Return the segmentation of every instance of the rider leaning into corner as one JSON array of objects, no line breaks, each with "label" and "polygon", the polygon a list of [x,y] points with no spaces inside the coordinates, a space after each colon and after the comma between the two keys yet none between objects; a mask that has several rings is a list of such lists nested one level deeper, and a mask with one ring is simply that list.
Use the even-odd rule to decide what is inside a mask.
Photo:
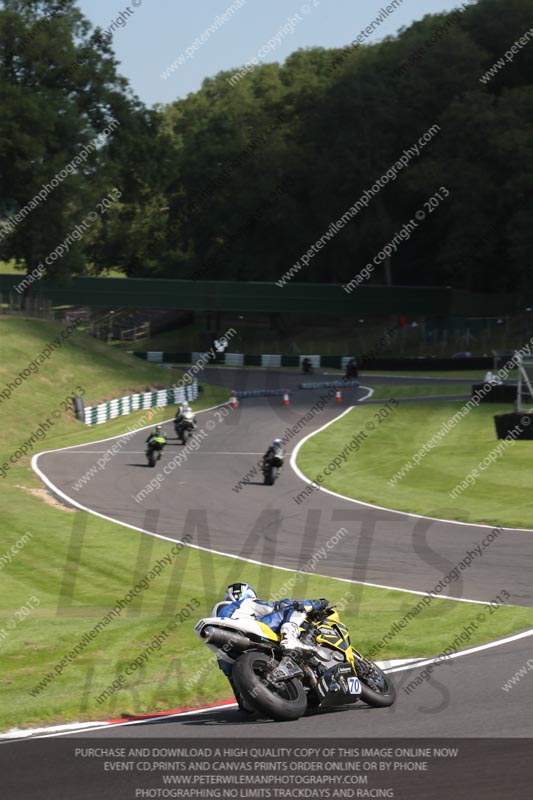
[{"label": "rider leaning into corner", "polygon": [[[316,600],[297,600],[288,598],[277,601],[266,601],[258,599],[255,590],[247,583],[234,583],[227,587],[224,600],[216,604],[212,610],[210,616],[218,616],[224,618],[237,618],[245,616],[250,616],[269,626],[273,630],[280,633],[281,640],[280,644],[283,652],[288,655],[314,649],[300,641],[300,627],[306,619],[308,614],[329,608],[330,604],[328,600],[323,598]],[[249,711],[237,695],[232,680],[232,664],[221,657],[217,658],[219,667],[229,680],[241,710]]]}]

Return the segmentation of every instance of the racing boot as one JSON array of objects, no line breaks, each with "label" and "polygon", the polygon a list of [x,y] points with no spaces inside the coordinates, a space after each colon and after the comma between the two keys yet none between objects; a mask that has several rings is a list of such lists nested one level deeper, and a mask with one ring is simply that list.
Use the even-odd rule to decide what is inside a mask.
[{"label": "racing boot", "polygon": [[296,623],[288,622],[282,625],[280,629],[281,639],[280,645],[284,655],[295,655],[299,653],[307,653],[314,652],[314,648],[311,646],[301,642],[299,635],[299,627]]}]

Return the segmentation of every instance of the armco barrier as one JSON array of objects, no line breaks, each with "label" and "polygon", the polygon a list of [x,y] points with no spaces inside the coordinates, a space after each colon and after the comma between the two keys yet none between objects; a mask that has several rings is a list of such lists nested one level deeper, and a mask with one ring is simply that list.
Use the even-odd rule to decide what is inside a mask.
[{"label": "armco barrier", "polygon": [[[504,365],[513,354],[499,355],[496,366],[492,356],[451,358],[435,357],[405,357],[401,358],[365,356],[354,352],[360,370],[383,370],[392,371],[397,370],[417,372],[422,371],[445,371],[480,370],[480,378],[487,369],[496,369]],[[269,368],[290,367],[299,368],[304,355],[287,355],[224,353],[216,356],[210,365],[222,364],[226,366],[260,366]],[[202,353],[173,353],[160,351],[134,352],[135,356],[151,361],[180,364],[195,364]],[[331,368],[344,370],[351,356],[331,355],[333,356],[309,355],[314,368]]]},{"label": "armco barrier", "polygon": [[132,413],[133,411],[176,404],[188,400],[195,400],[198,396],[198,385],[196,381],[185,387],[176,387],[131,395],[109,401],[98,405],[85,407],[85,424],[90,425],[101,424],[111,419]]},{"label": "armco barrier", "polygon": [[355,380],[346,381],[342,378],[336,381],[332,381],[301,383],[299,386],[300,389],[310,389],[333,388],[355,387],[356,388],[360,386],[360,382]]},{"label": "armco barrier", "polygon": [[266,354],[261,355],[261,366],[270,367],[282,367],[282,355]]},{"label": "armco barrier", "polygon": [[225,356],[225,365],[229,366],[233,366],[240,367],[244,366],[244,355],[236,353],[226,353]]},{"label": "armco barrier", "polygon": [[260,389],[256,390],[246,390],[236,391],[232,393],[239,399],[257,397],[280,396],[287,394],[291,395],[295,393],[291,390],[285,389]]}]

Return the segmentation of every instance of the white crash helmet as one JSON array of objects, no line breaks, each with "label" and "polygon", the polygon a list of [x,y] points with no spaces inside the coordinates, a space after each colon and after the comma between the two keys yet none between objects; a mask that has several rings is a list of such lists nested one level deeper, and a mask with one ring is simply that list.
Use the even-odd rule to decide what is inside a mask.
[{"label": "white crash helmet", "polygon": [[255,599],[257,596],[253,588],[248,583],[235,583],[228,586],[225,595],[225,600],[229,600],[231,602],[235,602],[247,599]]}]

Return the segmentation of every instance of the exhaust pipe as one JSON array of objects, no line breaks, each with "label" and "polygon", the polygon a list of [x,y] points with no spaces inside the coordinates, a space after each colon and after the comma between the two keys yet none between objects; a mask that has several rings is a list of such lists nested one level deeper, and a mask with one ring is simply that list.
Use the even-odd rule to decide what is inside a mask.
[{"label": "exhaust pipe", "polygon": [[247,637],[241,634],[224,630],[219,628],[208,626],[202,632],[202,636],[208,643],[219,647],[226,646],[228,649],[233,648],[244,651],[251,646],[251,640]]}]

